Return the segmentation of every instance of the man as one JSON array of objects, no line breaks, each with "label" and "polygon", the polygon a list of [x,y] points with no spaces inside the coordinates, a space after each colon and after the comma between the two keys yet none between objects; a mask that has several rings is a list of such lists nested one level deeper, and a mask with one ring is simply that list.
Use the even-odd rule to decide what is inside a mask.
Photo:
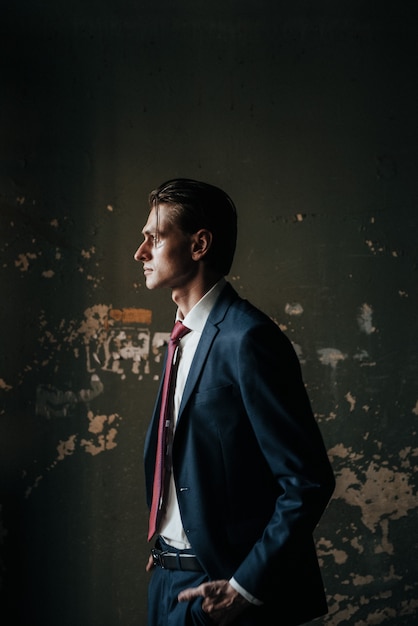
[{"label": "man", "polygon": [[[143,231],[144,239],[134,256],[142,264],[148,289],[169,288],[177,310],[177,320],[181,320],[189,333],[179,339],[176,358],[177,369],[172,415],[164,424],[173,430],[166,452],[171,471],[169,484],[158,503],[161,514],[155,535],[156,542],[146,568],[153,571],[149,587],[149,626],[233,625],[240,626],[298,625],[328,612],[312,534],[333,492],[334,479],[324,445],[313,415],[301,376],[299,363],[291,343],[272,320],[239,296],[225,278],[230,271],[236,244],[237,218],[234,204],[227,194],[212,185],[188,179],[167,181],[150,194],[150,213]],[[148,503],[151,509],[162,393],[161,387],[145,443],[145,473]]]}]

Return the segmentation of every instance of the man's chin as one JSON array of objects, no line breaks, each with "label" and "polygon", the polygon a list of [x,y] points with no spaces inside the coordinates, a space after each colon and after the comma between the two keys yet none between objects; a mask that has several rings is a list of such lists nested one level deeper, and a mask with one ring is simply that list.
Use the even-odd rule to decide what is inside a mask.
[{"label": "man's chin", "polygon": [[145,283],[146,287],[150,290],[156,289],[160,286],[159,285],[156,281],[154,281],[152,276],[150,275],[145,278]]}]

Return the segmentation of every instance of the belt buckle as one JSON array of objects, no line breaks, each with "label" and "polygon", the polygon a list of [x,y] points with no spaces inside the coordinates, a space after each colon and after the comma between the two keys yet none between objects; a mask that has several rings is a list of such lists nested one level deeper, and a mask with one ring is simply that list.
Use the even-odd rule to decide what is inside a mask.
[{"label": "belt buckle", "polygon": [[163,569],[165,569],[164,563],[164,559],[163,558],[166,553],[152,548],[151,550],[151,554],[153,559],[153,563],[154,567],[158,566],[162,568]]}]

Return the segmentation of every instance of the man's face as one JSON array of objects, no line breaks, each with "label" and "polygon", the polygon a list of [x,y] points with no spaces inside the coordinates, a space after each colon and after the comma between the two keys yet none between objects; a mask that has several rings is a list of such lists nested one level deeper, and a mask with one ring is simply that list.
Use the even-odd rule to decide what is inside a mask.
[{"label": "man's face", "polygon": [[147,222],[142,231],[144,239],[134,255],[135,260],[143,263],[146,286],[150,289],[165,287],[173,289],[184,287],[196,276],[197,265],[192,258],[192,239],[190,235],[183,233],[177,225],[168,219],[170,206],[166,204],[160,204],[158,208],[158,225],[157,221],[157,215],[155,207],[151,210]]}]

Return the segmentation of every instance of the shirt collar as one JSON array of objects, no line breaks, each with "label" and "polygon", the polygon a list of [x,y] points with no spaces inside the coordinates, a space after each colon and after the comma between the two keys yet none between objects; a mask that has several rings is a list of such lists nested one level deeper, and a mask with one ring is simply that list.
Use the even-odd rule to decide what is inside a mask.
[{"label": "shirt collar", "polygon": [[[211,311],[226,282],[225,278],[221,278],[192,308],[182,321],[185,325],[193,331],[202,332]],[[179,320],[179,310],[177,310],[176,320]]]}]

